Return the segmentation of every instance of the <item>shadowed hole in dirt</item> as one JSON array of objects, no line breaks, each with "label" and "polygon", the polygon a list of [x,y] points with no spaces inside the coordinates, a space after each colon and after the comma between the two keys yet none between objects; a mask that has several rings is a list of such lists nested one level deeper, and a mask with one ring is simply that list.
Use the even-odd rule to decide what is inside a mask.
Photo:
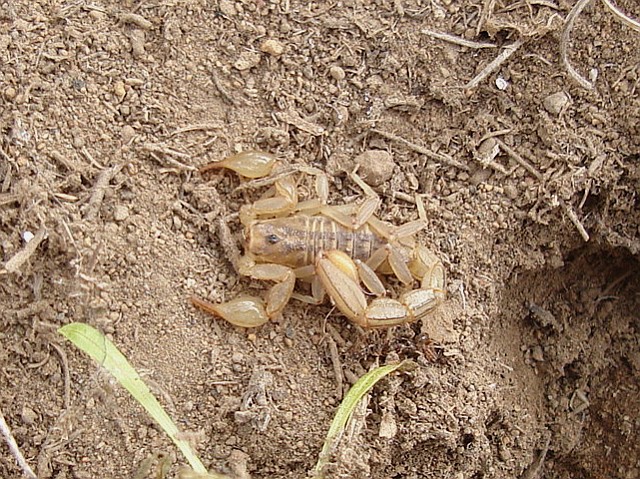
[{"label": "shadowed hole in dirt", "polygon": [[[529,370],[528,381],[522,376],[521,391],[525,391],[531,408],[552,435],[545,463],[546,477],[567,478],[582,470],[581,477],[638,477],[639,469],[640,446],[635,439],[640,423],[637,412],[640,408],[640,349],[638,343],[640,300],[640,262],[624,248],[611,248],[594,243],[564,254],[563,266],[556,268],[544,268],[515,275],[506,289],[503,305],[505,328],[510,333],[494,340],[505,348],[519,347],[524,365],[517,365]],[[507,344],[508,340],[519,336],[518,345]]]}]

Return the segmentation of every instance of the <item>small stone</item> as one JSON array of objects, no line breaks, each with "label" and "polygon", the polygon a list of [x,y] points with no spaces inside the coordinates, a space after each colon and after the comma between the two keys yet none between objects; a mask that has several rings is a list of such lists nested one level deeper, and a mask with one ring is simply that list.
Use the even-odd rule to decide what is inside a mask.
[{"label": "small stone", "polygon": [[242,71],[249,70],[249,69],[258,65],[260,61],[260,55],[256,52],[250,52],[246,51],[241,53],[234,63],[234,66],[237,70]]},{"label": "small stone", "polygon": [[30,426],[36,423],[37,419],[37,415],[35,411],[27,406],[23,406],[21,413],[21,418],[22,420],[25,425]]},{"label": "small stone", "polygon": [[332,77],[336,80],[339,81],[343,80],[346,76],[344,69],[339,66],[333,65],[335,66],[330,67],[329,72]]},{"label": "small stone", "polygon": [[356,157],[355,162],[358,166],[358,173],[366,183],[372,186],[378,186],[387,181],[392,177],[395,165],[392,156],[389,152],[382,150],[367,150]]},{"label": "small stone", "polygon": [[265,53],[267,53],[273,56],[278,56],[282,54],[285,48],[284,44],[277,40],[273,39],[266,39],[260,46],[260,50]]},{"label": "small stone", "polygon": [[489,138],[485,140],[478,146],[476,155],[479,161],[484,164],[493,161],[500,152],[500,147],[495,138]]},{"label": "small stone", "polygon": [[10,86],[8,86],[4,91],[4,95],[6,99],[10,101],[12,100],[16,97],[17,93],[16,89],[14,87]]},{"label": "small stone", "polygon": [[506,195],[509,199],[514,200],[518,197],[518,190],[516,186],[512,184],[506,184],[504,187],[504,191]]},{"label": "small stone", "polygon": [[501,77],[497,77],[495,83],[496,83],[496,87],[500,90],[503,91],[507,89],[509,85],[508,81]]},{"label": "small stone", "polygon": [[114,209],[114,220],[118,222],[121,222],[125,220],[129,217],[129,210],[127,206],[123,205],[117,205]]},{"label": "small stone", "polygon": [[383,414],[381,419],[379,431],[379,437],[384,438],[392,438],[396,436],[397,432],[397,426],[396,422],[395,417],[390,411],[386,410]]},{"label": "small stone", "polygon": [[220,12],[224,15],[228,16],[232,16],[236,15],[237,11],[236,10],[234,1],[230,0],[220,0],[219,5]]},{"label": "small stone", "polygon": [[512,455],[510,451],[505,447],[501,446],[498,451],[499,457],[501,461],[506,462],[510,461],[512,459]]},{"label": "small stone", "polygon": [[532,348],[531,355],[534,360],[540,362],[544,361],[543,348],[539,345],[537,345]]},{"label": "small stone", "polygon": [[95,21],[101,21],[105,19],[106,17],[106,13],[96,10],[90,10],[89,15],[90,18]]},{"label": "small stone", "polygon": [[134,128],[133,127],[129,125],[125,125],[122,129],[121,134],[123,142],[123,143],[128,144],[134,137],[136,133]]},{"label": "small stone", "polygon": [[486,168],[479,168],[475,172],[474,171],[469,179],[470,184],[475,185],[473,186],[478,186],[483,183],[489,179],[492,173],[490,169]]},{"label": "small stone", "polygon": [[71,133],[73,134],[72,139],[72,144],[76,149],[80,149],[84,147],[86,143],[85,142],[84,136],[82,134],[79,130],[75,130]]},{"label": "small stone", "polygon": [[116,97],[118,102],[122,102],[124,98],[126,95],[126,91],[125,86],[123,81],[119,80],[115,82],[114,87],[114,93]]},{"label": "small stone", "polygon": [[135,59],[142,59],[146,56],[145,47],[146,40],[145,37],[145,32],[141,29],[135,29],[130,32],[129,37],[131,45],[132,50],[132,54]]},{"label": "small stone", "polygon": [[563,92],[558,92],[548,96],[543,100],[543,104],[546,110],[550,113],[554,115],[559,115],[567,105],[569,101],[569,97]]},{"label": "small stone", "polygon": [[32,232],[27,230],[22,233],[22,237],[25,244],[30,242],[35,236]]},{"label": "small stone", "polygon": [[232,355],[232,359],[231,357],[233,363],[242,363],[244,359],[244,355],[242,353],[238,352],[234,352]]}]

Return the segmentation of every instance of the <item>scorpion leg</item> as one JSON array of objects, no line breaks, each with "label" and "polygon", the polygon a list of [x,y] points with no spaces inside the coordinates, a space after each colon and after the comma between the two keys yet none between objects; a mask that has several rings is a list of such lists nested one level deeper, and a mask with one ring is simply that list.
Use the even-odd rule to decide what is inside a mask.
[{"label": "scorpion leg", "polygon": [[243,206],[240,211],[240,220],[243,225],[248,225],[257,218],[264,217],[276,217],[285,216],[293,212],[296,208],[298,201],[297,187],[294,181],[289,177],[285,177],[275,181],[275,196],[268,198],[263,198],[256,201],[250,205]]},{"label": "scorpion leg", "polygon": [[421,280],[421,287],[424,289],[433,289],[440,299],[444,299],[446,293],[445,289],[446,281],[446,276],[444,267],[442,263],[435,254],[425,247],[420,245],[413,250],[412,258],[408,265],[413,275]]},{"label": "scorpion leg", "polygon": [[374,214],[381,204],[381,200],[376,192],[359,177],[355,171],[349,175],[353,181],[362,189],[366,197],[364,201],[358,205],[350,204],[346,205],[326,206],[326,200],[321,208],[319,208],[318,212],[345,227],[353,230],[357,230],[372,219],[374,219]]},{"label": "scorpion leg", "polygon": [[442,290],[423,284],[427,283],[440,283],[440,278],[424,280],[421,288],[409,291],[401,295],[398,299],[384,298],[376,298],[369,305],[359,283],[358,278],[353,275],[352,270],[357,271],[357,265],[345,254],[336,250],[323,253],[319,256],[316,262],[317,275],[334,303],[346,317],[355,323],[365,328],[386,327],[412,322],[425,317],[440,303],[444,295]]}]

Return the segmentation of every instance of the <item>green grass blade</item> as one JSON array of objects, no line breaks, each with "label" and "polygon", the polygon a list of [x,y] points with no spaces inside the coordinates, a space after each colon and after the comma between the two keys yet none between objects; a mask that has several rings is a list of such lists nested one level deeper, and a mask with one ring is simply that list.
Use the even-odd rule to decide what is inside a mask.
[{"label": "green grass blade", "polygon": [[312,476],[319,479],[324,477],[324,469],[329,460],[337,439],[343,432],[347,423],[358,403],[370,390],[378,381],[387,375],[399,369],[407,370],[416,365],[409,361],[405,361],[396,364],[381,366],[363,375],[351,388],[343,399],[335,415],[328,432]]},{"label": "green grass blade", "polygon": [[125,357],[112,342],[96,329],[86,324],[80,323],[71,323],[60,328],[58,332],[73,343],[77,347],[89,355],[98,363],[110,372],[120,383],[144,408],[148,413],[162,428],[184,455],[194,472],[213,478],[225,478],[227,476],[208,473],[197,455],[188,442],[178,437],[179,431],[175,424]]}]

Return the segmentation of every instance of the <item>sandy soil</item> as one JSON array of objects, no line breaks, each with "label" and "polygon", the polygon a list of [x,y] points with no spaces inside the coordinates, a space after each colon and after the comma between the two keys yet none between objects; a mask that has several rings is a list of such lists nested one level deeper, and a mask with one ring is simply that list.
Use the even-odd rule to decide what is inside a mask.
[{"label": "sandy soil", "polygon": [[[640,478],[640,344],[640,207],[640,34],[623,25],[597,0],[577,17],[566,48],[569,61],[594,88],[586,88],[569,75],[561,59],[562,27],[575,1],[350,0],[312,3],[296,1],[68,2],[15,0],[0,3],[0,243],[4,267],[0,279],[0,407],[23,453],[40,478],[131,478],[144,459],[161,451],[176,455],[174,448],[138,405],[109,376],[55,332],[59,326],[84,321],[107,333],[140,371],[182,429],[193,436],[202,459],[213,469],[253,478],[302,478],[314,465],[329,424],[346,388],[370,366],[412,357],[419,369],[385,380],[372,391],[361,431],[340,443],[330,477],[419,478]],[[215,302],[265,290],[264,284],[236,276],[218,241],[215,223],[261,195],[257,190],[236,191],[238,176],[224,172],[199,174],[197,167],[249,148],[272,152],[286,162],[319,167],[329,174],[333,204],[363,197],[347,175],[365,151],[384,151],[376,162],[361,161],[360,171],[384,200],[378,216],[397,225],[417,218],[414,193],[425,200],[430,225],[418,238],[439,254],[447,270],[448,299],[426,322],[365,333],[327,306],[309,306],[293,300],[280,320],[249,331],[197,311],[187,300],[194,293]],[[20,477],[20,472],[4,443],[0,448],[0,477]],[[636,0],[617,1],[631,17],[640,18]],[[464,46],[436,36],[436,31],[472,42]],[[264,395],[264,401],[245,401],[250,394]]]}]

